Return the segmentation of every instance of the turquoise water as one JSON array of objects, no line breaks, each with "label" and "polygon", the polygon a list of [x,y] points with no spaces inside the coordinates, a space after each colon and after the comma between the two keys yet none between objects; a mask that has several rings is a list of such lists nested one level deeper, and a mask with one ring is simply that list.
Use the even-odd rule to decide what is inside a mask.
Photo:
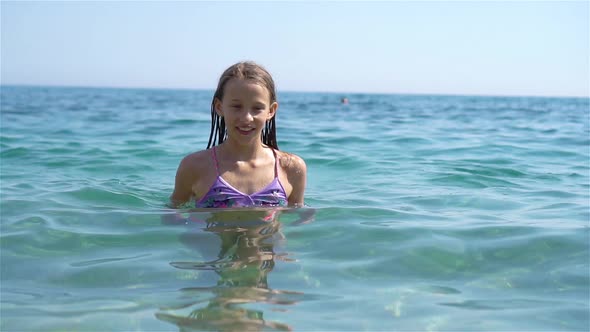
[{"label": "turquoise water", "polygon": [[[173,211],[165,208],[179,160],[188,153],[205,147],[209,133],[209,107],[212,91],[1,87],[1,298],[0,331],[260,330],[410,331],[487,330],[568,331],[589,329],[590,112],[588,99],[518,98],[349,94],[350,105],[339,105],[340,94],[279,92],[278,135],[280,148],[304,157],[309,171],[305,209],[278,211],[274,220],[259,221],[268,211],[219,211],[215,214],[188,209]],[[312,222],[298,223],[299,214],[314,214]]]}]

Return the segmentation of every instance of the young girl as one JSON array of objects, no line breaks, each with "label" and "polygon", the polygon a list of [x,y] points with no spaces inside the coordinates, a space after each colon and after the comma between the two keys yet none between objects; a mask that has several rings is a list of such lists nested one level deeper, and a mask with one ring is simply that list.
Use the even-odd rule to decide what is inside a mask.
[{"label": "young girl", "polygon": [[268,206],[303,206],[306,181],[306,164],[299,156],[285,152],[279,151],[276,138],[275,117],[278,107],[274,82],[271,76],[263,67],[252,62],[240,62],[229,67],[222,74],[212,101],[211,107],[212,125],[207,149],[190,154],[181,161],[177,171],[174,190],[171,196],[171,203],[175,208],[194,199],[196,208]]}]

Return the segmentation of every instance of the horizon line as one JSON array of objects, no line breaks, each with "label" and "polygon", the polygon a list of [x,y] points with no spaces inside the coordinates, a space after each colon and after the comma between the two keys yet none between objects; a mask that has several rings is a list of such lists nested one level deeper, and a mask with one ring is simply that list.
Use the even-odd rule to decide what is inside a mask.
[{"label": "horizon line", "polygon": [[[424,96],[437,96],[460,97],[486,97],[509,98],[560,98],[583,99],[590,99],[590,91],[586,96],[580,95],[529,95],[507,94],[481,94],[459,93],[436,93],[414,92],[391,92],[341,91],[322,91],[300,90],[277,89],[277,93],[283,92],[290,93],[310,93],[339,94],[343,97],[356,94],[379,95],[401,95]],[[48,84],[10,83],[7,84],[0,83],[0,87],[19,87],[42,88],[68,88],[91,89],[112,89],[135,90],[158,90],[181,91],[215,91],[215,89],[201,88],[173,87],[161,87],[129,86],[77,85]]]}]

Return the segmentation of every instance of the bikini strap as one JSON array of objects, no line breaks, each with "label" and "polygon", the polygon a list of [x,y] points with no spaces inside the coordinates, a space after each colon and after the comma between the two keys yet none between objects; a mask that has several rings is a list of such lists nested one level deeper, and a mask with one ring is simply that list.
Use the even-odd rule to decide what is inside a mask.
[{"label": "bikini strap", "polygon": [[219,169],[218,162],[216,154],[216,148],[217,147],[213,146],[212,151],[212,157],[214,161],[216,170],[218,177],[220,174]]},{"label": "bikini strap", "polygon": [[275,149],[271,148],[272,151],[275,159],[275,163],[274,168],[275,178],[278,178],[278,160],[277,155],[275,151]]}]

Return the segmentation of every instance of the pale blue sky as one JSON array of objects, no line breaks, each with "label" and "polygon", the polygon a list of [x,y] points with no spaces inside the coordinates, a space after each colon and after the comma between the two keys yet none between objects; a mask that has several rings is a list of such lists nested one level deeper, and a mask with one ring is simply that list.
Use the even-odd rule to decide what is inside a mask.
[{"label": "pale blue sky", "polygon": [[1,1],[1,84],[13,84],[214,89],[221,72],[234,62],[249,59],[261,63],[274,75],[279,91],[299,91],[499,95],[588,96],[590,75],[589,1],[524,2],[225,2],[33,2]]}]

